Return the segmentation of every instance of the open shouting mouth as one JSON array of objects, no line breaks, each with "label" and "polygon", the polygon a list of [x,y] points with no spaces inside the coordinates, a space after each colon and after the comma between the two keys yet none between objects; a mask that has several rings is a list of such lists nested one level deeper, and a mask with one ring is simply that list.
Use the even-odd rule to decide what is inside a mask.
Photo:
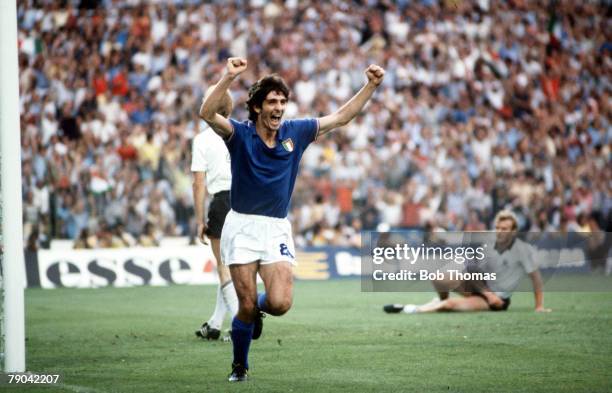
[{"label": "open shouting mouth", "polygon": [[282,114],[272,114],[270,117],[272,125],[277,126],[279,125],[281,120]]}]

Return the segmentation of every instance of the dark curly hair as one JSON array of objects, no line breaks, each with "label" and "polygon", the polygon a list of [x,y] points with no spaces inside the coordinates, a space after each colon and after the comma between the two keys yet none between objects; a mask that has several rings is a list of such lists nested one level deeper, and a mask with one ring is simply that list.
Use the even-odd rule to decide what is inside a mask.
[{"label": "dark curly hair", "polygon": [[255,111],[255,108],[261,108],[266,96],[272,91],[280,92],[289,100],[290,91],[285,81],[278,74],[272,74],[262,78],[251,86],[248,92],[248,98],[246,105],[249,112],[249,120],[256,122],[259,114]]}]

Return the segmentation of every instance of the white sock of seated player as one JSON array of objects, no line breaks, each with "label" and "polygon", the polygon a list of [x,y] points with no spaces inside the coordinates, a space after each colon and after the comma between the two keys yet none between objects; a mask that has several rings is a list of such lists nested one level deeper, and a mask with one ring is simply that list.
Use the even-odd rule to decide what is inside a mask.
[{"label": "white sock of seated player", "polygon": [[232,317],[236,315],[238,311],[238,301],[236,293],[235,288],[232,281],[228,281],[222,288],[222,291],[226,306]]},{"label": "white sock of seated player", "polygon": [[224,298],[221,287],[221,283],[217,287],[216,305],[213,314],[209,320],[208,323],[212,328],[220,330],[225,316],[226,310],[226,306]]}]

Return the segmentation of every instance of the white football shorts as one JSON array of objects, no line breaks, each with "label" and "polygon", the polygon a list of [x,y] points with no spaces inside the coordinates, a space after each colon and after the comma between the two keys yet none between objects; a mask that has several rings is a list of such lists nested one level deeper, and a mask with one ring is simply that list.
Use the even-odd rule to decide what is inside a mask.
[{"label": "white football shorts", "polygon": [[291,224],[287,218],[279,218],[257,215],[243,214],[230,210],[225,219],[222,231],[220,244],[223,263],[228,266],[234,264],[244,264],[259,261],[264,264],[286,261],[295,266],[295,249],[292,234]]}]

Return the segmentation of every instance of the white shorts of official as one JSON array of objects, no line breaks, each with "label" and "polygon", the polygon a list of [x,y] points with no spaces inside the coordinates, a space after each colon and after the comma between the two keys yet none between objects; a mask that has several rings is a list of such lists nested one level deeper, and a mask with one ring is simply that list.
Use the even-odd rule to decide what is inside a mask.
[{"label": "white shorts of official", "polygon": [[220,245],[223,263],[228,266],[234,264],[244,264],[258,261],[262,264],[267,264],[286,261],[296,266],[295,255],[295,249],[292,234],[291,224],[287,218],[279,218],[257,215],[243,214],[230,210],[225,219],[222,231]]}]

